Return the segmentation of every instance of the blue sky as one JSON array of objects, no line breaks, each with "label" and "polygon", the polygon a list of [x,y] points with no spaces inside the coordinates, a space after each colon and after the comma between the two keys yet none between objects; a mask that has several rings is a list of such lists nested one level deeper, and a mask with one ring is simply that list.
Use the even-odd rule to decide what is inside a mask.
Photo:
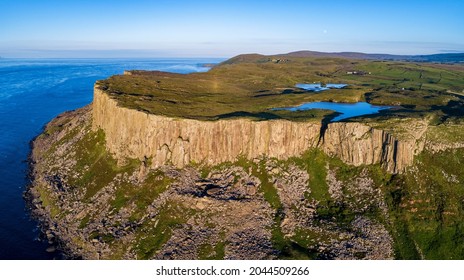
[{"label": "blue sky", "polygon": [[23,0],[0,0],[0,56],[9,57],[228,57],[242,53],[256,53],[271,54],[302,50],[309,50],[335,52],[340,51],[357,51],[371,53],[418,54],[464,51],[464,1],[409,1],[405,0],[375,1],[290,1],[240,1],[191,1],[83,0],[79,1]]}]

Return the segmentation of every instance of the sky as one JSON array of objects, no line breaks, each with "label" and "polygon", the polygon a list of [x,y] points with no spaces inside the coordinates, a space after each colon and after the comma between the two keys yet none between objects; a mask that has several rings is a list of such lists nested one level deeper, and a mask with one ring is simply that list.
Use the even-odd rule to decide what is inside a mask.
[{"label": "sky", "polygon": [[301,50],[332,52],[351,51],[371,53],[410,54],[426,54],[450,52],[464,52],[464,1],[392,0],[346,1],[295,1],[291,0],[279,1],[249,1],[236,0],[192,1],[82,0],[78,1],[66,0],[0,0],[0,56],[26,58],[63,57],[229,57],[243,53],[275,54]]}]

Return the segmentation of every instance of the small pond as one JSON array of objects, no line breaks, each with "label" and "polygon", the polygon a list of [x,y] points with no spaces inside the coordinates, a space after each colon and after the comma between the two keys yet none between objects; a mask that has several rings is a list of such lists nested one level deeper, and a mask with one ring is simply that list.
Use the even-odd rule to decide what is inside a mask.
[{"label": "small pond", "polygon": [[347,84],[341,84],[331,83],[325,84],[323,87],[320,83],[316,83],[310,84],[309,84],[302,83],[294,85],[298,88],[304,89],[305,90],[314,92],[318,92],[330,89],[339,89],[343,88],[347,86]]},{"label": "small pond", "polygon": [[353,117],[364,115],[373,114],[377,113],[382,110],[390,109],[393,107],[385,106],[380,106],[372,105],[366,102],[348,103],[322,102],[312,102],[306,103],[296,107],[278,108],[274,110],[285,110],[294,111],[316,109],[320,109],[336,111],[342,114],[331,120],[331,122],[334,122]]}]

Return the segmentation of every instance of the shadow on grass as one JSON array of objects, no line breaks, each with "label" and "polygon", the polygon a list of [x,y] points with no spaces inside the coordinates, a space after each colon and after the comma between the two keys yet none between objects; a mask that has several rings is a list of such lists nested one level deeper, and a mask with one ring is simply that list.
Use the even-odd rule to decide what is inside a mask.
[{"label": "shadow on grass", "polygon": [[439,110],[443,112],[446,116],[453,117],[463,117],[464,115],[464,100],[454,101],[456,100],[451,100],[444,106],[440,106],[436,105],[432,106],[432,110]]},{"label": "shadow on grass", "polygon": [[263,120],[282,119],[281,117],[275,114],[267,112],[252,113],[250,112],[241,111],[238,111],[234,112],[215,116],[219,119],[222,119],[239,118],[243,117],[261,120]]}]

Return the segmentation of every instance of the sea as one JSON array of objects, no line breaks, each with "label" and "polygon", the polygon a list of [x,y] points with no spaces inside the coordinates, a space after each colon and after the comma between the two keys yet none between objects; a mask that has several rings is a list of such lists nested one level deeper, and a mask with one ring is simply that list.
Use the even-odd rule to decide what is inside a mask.
[{"label": "sea", "polygon": [[123,70],[158,70],[179,73],[202,72],[210,70],[209,65],[221,62],[225,59],[213,58],[177,59],[12,59],[0,58],[0,242],[0,259],[20,260],[53,259],[62,258],[61,252],[57,251],[50,253],[46,251],[50,246],[41,236],[35,220],[31,219],[23,194],[28,184],[28,165],[27,161],[30,150],[30,142],[41,133],[45,124],[62,112],[75,109],[91,103],[93,96],[93,86],[96,81],[117,74],[123,74]]}]

